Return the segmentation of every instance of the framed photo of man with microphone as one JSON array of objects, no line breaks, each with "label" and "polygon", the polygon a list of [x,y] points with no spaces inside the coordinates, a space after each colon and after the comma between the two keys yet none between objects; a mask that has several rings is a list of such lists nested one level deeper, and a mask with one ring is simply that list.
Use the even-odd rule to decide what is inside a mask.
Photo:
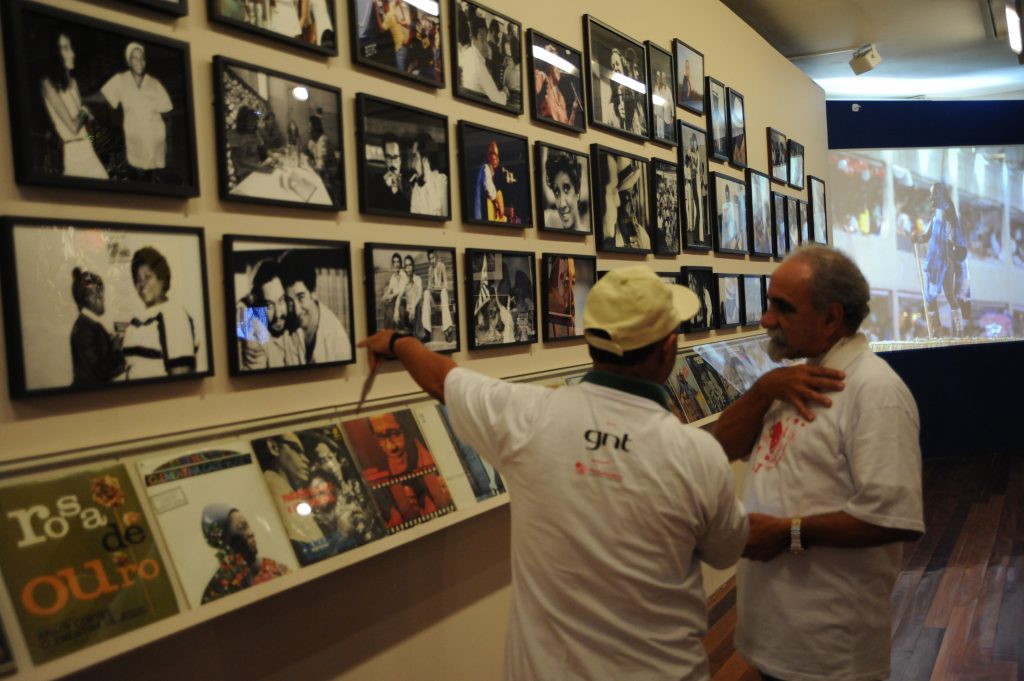
[{"label": "framed photo of man with microphone", "polygon": [[463,220],[467,223],[508,227],[533,227],[533,216],[528,141],[526,137],[476,125],[463,120],[458,122],[458,138],[462,194]]}]

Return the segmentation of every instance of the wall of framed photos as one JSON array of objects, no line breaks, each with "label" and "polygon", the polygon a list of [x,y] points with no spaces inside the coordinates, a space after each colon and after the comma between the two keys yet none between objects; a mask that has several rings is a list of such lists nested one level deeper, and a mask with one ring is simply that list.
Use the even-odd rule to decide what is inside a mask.
[{"label": "wall of framed photos", "polygon": [[[489,153],[481,133],[525,140],[529,155],[506,163],[537,172],[537,155],[556,147],[583,155],[601,180],[589,190],[591,214],[608,208],[599,188],[610,186],[612,167],[620,187],[636,181],[635,158],[665,162],[647,166],[651,183],[664,165],[683,161],[660,127],[661,142],[645,141],[635,120],[614,131],[615,92],[596,99],[606,114],[597,118],[583,91],[586,131],[534,121],[528,89],[535,85],[527,32],[586,54],[583,9],[578,3],[518,3],[488,0],[499,19],[521,23],[522,114],[509,113],[516,97],[504,96],[504,107],[485,106],[467,81],[455,97],[453,62],[468,70],[467,54],[456,49],[452,3],[442,3],[443,69],[409,80],[366,65],[366,53],[353,59],[349,3],[338,0],[333,18],[337,55],[301,48],[210,18],[206,1],[191,0],[183,17],[150,10],[164,0],[43,0],[39,3],[188,45],[191,108],[179,120],[191,126],[191,145],[179,134],[169,141],[185,168],[194,154],[194,184],[180,191],[141,193],[159,172],[126,179],[121,191],[99,191],[95,179],[51,187],[17,183],[11,162],[0,176],[0,203],[6,216],[153,227],[202,228],[207,317],[203,352],[210,357],[208,375],[86,392],[49,393],[44,380],[33,397],[0,397],[0,473],[9,478],[22,471],[68,465],[193,431],[237,428],[296,415],[312,418],[350,407],[358,400],[369,363],[358,351],[319,367],[245,375],[228,337],[252,250],[272,251],[281,244],[347,242],[351,286],[336,304],[353,318],[349,342],[366,336],[372,310],[365,286],[387,287],[387,277],[368,270],[367,244],[384,245],[385,263],[392,250],[454,249],[452,276],[457,299],[449,308],[463,321],[453,342],[456,362],[491,375],[506,376],[555,371],[588,361],[583,341],[537,332],[536,342],[509,342],[490,347],[469,341],[467,320],[475,313],[463,281],[470,249],[530,254],[540,268],[545,254],[596,257],[596,272],[643,261],[661,273],[708,266],[714,274],[766,275],[779,260],[729,247],[659,255],[604,234],[597,215],[590,234],[541,230],[543,188],[532,178],[524,188],[532,207],[520,215],[469,214],[472,174],[461,172],[459,153]],[[146,669],[146,678],[177,678],[186,664],[192,677],[293,678],[301,673],[340,679],[404,678],[429,659],[436,669],[428,678],[474,679],[499,677],[508,594],[507,510],[500,509],[418,530],[419,541],[360,554],[358,560],[316,568],[317,578],[287,590],[269,586],[250,598],[212,605],[168,627],[155,625],[122,637],[129,645],[109,648],[108,655],[160,640],[85,672],[85,676]],[[704,68],[743,107],[746,129],[744,157],[746,168],[770,175],[768,128],[803,146],[802,174],[824,177],[826,165],[825,105],[823,92],[717,0],[641,0],[629,4],[597,0],[585,5],[595,30],[610,28],[640,44],[648,40],[672,54],[674,38],[703,54]],[[246,134],[253,92],[275,91],[274,78],[307,87],[315,107],[340,101],[339,174],[274,174],[289,163],[286,152],[273,173],[243,172],[245,157],[217,152]],[[397,209],[373,193],[365,168],[387,166],[388,144],[358,115],[356,94],[365,94],[361,108],[381,99],[400,103],[440,120],[449,140],[447,158],[437,158],[437,129],[429,128],[419,151],[447,173],[448,219],[437,208],[439,190]],[[19,288],[21,320],[36,318],[54,304],[32,292],[71,291],[70,275],[50,271],[40,259],[35,280]],[[370,398],[386,403],[416,392],[405,373],[386,366],[377,378]],[[687,333],[682,346],[754,333],[758,327],[741,324]],[[0,82],[10,102],[24,102],[40,95],[33,80],[14,93],[5,67]],[[0,156],[24,157],[22,140],[0,125]],[[744,183],[744,167],[710,159],[706,170]],[[282,182],[320,208],[315,211],[275,199]],[[772,181],[769,191],[808,202],[808,191]],[[707,130],[706,117],[677,106],[678,121]],[[77,35],[76,60],[87,63],[90,43]],[[542,311],[542,275],[535,272],[534,305]],[[27,670],[41,679],[74,667]],[[225,237],[239,248],[233,260],[222,252]],[[25,393],[32,393],[33,376],[25,374]],[[303,138],[311,135],[303,108]],[[326,135],[336,135],[329,122],[321,120]],[[325,612],[342,623],[325,626]]]}]

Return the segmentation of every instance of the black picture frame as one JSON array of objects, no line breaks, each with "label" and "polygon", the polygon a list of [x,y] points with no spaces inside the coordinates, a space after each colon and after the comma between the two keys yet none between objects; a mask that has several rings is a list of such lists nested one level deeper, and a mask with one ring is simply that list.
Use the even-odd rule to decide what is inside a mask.
[{"label": "black picture frame", "polygon": [[585,153],[537,141],[534,146],[535,176],[537,212],[537,225],[541,230],[574,235],[587,235],[593,233],[593,214],[591,194],[591,174],[590,157]]},{"label": "black picture frame", "polygon": [[646,52],[643,44],[586,13],[583,18],[587,92],[587,109],[589,125],[638,141],[643,141],[649,138],[647,65]]},{"label": "black picture frame", "polygon": [[457,127],[462,206],[462,220],[467,223],[493,226],[527,228],[533,227],[533,214],[529,152],[529,142],[526,137],[460,120]]},{"label": "black picture frame", "polygon": [[[368,336],[385,329],[390,329],[416,336],[429,349],[442,353],[459,352],[461,341],[458,295],[458,274],[454,248],[437,246],[367,243],[364,248],[364,270]],[[425,312],[423,306],[428,294],[436,308]],[[401,274],[394,268],[396,255],[403,265]],[[432,275],[430,253],[435,253],[436,265]],[[411,265],[412,277],[408,276]]]},{"label": "black picture frame", "polygon": [[727,90],[729,145],[729,163],[738,168],[746,168],[748,159],[746,134],[745,101],[743,95],[729,86]]},{"label": "black picture frame", "polygon": [[808,174],[807,178],[809,202],[810,226],[810,232],[813,242],[828,245],[828,222],[826,196],[826,186],[824,180]]},{"label": "black picture frame", "polygon": [[536,266],[535,253],[489,249],[466,249],[465,273],[468,346],[470,350],[530,344],[538,342],[536,291]]},{"label": "black picture frame", "polygon": [[768,300],[768,293],[771,279],[772,275],[761,275],[762,283],[763,299],[762,316],[767,311],[769,303]]},{"label": "black picture frame", "polygon": [[189,11],[188,0],[120,0],[124,3],[151,9],[167,14],[180,17],[187,15]]},{"label": "black picture frame", "polygon": [[649,204],[651,208],[650,229],[653,252],[657,255],[681,255],[682,240],[681,235],[682,218],[680,211],[679,191],[681,186],[678,165],[659,158],[653,158],[651,162],[651,196]]},{"label": "black picture frame", "polygon": [[222,0],[208,0],[208,13],[210,21],[221,24],[274,41],[282,42],[298,48],[332,56],[338,55],[337,27],[338,23],[334,2],[312,3],[310,11],[310,24],[304,28],[300,23],[295,1],[283,2],[279,0],[271,7],[268,2],[269,14],[264,16],[262,11],[251,14],[239,10],[239,3]]},{"label": "black picture frame", "polygon": [[707,135],[705,130],[679,120],[679,164],[682,169],[682,187],[684,231],[683,236],[683,248],[692,251],[710,251],[714,245],[708,217],[708,191],[709,181],[707,157]]},{"label": "black picture frame", "polygon": [[769,174],[772,181],[782,185],[788,184],[788,138],[783,132],[769,126],[766,130],[768,149],[768,158]]},{"label": "black picture frame", "polygon": [[808,204],[806,200],[799,199],[797,202],[797,210],[800,239],[800,244],[806,244],[813,243],[813,238],[810,229]]},{"label": "black picture frame", "polygon": [[711,186],[710,197],[712,201],[712,213],[714,217],[714,251],[720,253],[745,254],[749,252],[746,223],[746,185],[742,180],[714,171],[711,175]]},{"label": "black picture frame", "polygon": [[528,73],[532,74],[529,97],[531,118],[536,121],[562,129],[583,133],[586,129],[586,109],[583,97],[584,90],[582,77],[583,53],[532,28],[527,30],[526,50]]},{"label": "black picture frame", "polygon": [[542,337],[545,342],[564,340],[583,337],[583,310],[586,297],[598,278],[595,256],[557,253],[541,253],[541,269]]},{"label": "black picture frame", "polygon": [[703,116],[705,109],[704,86],[705,82],[704,71],[704,54],[688,44],[678,39],[673,39],[672,44],[675,64],[676,100],[677,106],[692,113]]},{"label": "black picture frame", "polygon": [[651,139],[656,142],[671,146],[677,145],[678,141],[676,122],[676,100],[675,72],[672,53],[649,40],[644,42],[647,52],[647,64],[648,100],[649,106],[648,121],[650,121]]},{"label": "black picture frame", "polygon": [[[353,62],[434,88],[446,87],[441,2],[393,3],[388,5],[388,12],[379,11],[384,7],[373,0],[347,0],[349,11],[349,35]],[[408,28],[408,42],[396,50],[390,27],[395,23],[403,24],[402,17],[388,16],[396,11],[395,7],[402,8]]]},{"label": "black picture frame", "polygon": [[[518,115],[523,112],[522,45],[522,23],[472,0],[451,0],[450,15],[451,19],[452,75],[453,92],[456,97]],[[485,42],[490,45],[486,57],[481,48]],[[498,63],[497,54],[505,54],[504,63]],[[473,33],[487,31],[486,39]],[[496,36],[491,29],[492,25],[497,30]]]},{"label": "black picture frame", "polygon": [[726,94],[726,87],[722,82],[708,75],[705,79],[705,106],[707,122],[708,146],[708,155],[709,159],[725,162],[730,160],[730,152]]},{"label": "black picture frame", "polygon": [[[24,0],[1,2],[15,178],[20,184],[193,198],[199,193],[189,44]],[[142,71],[146,97],[125,97],[134,85],[131,64]],[[57,59],[57,73],[50,64]]]},{"label": "black picture frame", "polygon": [[651,213],[649,203],[650,172],[648,159],[593,143],[591,149],[592,178],[597,250],[609,252],[640,253],[652,253],[650,229]]},{"label": "black picture frame", "polygon": [[765,299],[763,275],[742,275],[742,289],[741,326],[752,326],[759,325],[765,308]]},{"label": "black picture frame", "polygon": [[[351,364],[356,361],[353,303],[353,285],[350,244],[343,241],[261,237],[227,234],[222,241],[229,365],[231,376],[250,375]],[[304,342],[311,332],[316,340],[311,352]]]},{"label": "black picture frame", "polygon": [[[335,87],[219,56],[214,57],[214,95],[217,141],[219,195],[222,200],[333,211],[344,210],[346,206],[341,91]],[[274,108],[287,112],[290,123],[282,130],[278,125]],[[302,115],[309,122],[304,132],[293,121]]]},{"label": "black picture frame", "polygon": [[801,244],[800,223],[801,217],[799,214],[799,199],[792,196],[787,196],[786,201],[787,246],[789,247],[787,252],[791,252],[798,248]]},{"label": "black picture frame", "polygon": [[[448,117],[443,115],[358,92],[356,99],[357,164],[360,213],[446,222],[452,216]],[[390,159],[397,159],[397,168],[388,165]]]},{"label": "black picture frame", "polygon": [[788,252],[788,233],[786,215],[786,204],[787,196],[779,192],[771,192],[772,200],[772,231],[773,253],[774,257],[778,259],[784,258]]},{"label": "black picture frame", "polygon": [[746,171],[747,193],[747,221],[749,253],[754,256],[769,257],[773,256],[772,231],[772,214],[770,180],[767,174],[748,167]]},{"label": "black picture frame", "polygon": [[717,324],[715,328],[721,329],[737,327],[741,325],[742,303],[742,287],[740,283],[741,275],[732,273],[715,273],[717,313]]},{"label": "black picture frame", "polygon": [[717,299],[717,285],[712,267],[700,266],[681,266],[680,271],[680,282],[692,290],[700,303],[700,309],[692,318],[684,323],[684,330],[688,333],[708,330],[716,328],[718,312]]},{"label": "black picture frame", "polygon": [[148,225],[39,218],[5,217],[0,222],[2,250],[2,286],[9,389],[12,398],[79,392],[133,385],[200,378],[214,374],[203,228]]},{"label": "black picture frame", "polygon": [[790,186],[796,189],[803,190],[805,184],[804,179],[804,146],[800,143],[789,137],[787,141],[788,177],[788,182]]}]

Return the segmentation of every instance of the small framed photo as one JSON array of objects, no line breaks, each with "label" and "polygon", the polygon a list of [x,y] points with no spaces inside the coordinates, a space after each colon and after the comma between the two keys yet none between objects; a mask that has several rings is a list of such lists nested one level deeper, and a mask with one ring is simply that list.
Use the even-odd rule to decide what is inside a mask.
[{"label": "small framed photo", "polygon": [[708,178],[707,155],[707,136],[704,130],[679,121],[679,162],[683,171],[683,215],[685,228],[683,246],[686,250],[703,251],[710,251],[713,245],[708,216]]},{"label": "small framed photo", "polygon": [[796,189],[804,189],[804,146],[791,138],[788,141],[788,149],[787,153],[788,161],[788,181],[790,186]]},{"label": "small framed photo", "polygon": [[336,31],[337,22],[334,2],[303,2],[299,0],[277,0],[273,2],[240,2],[236,0],[209,0],[209,16],[211,20],[271,39],[285,42],[294,46],[333,56],[338,54]]},{"label": "small framed photo", "polygon": [[797,212],[798,218],[797,223],[799,227],[800,239],[801,244],[813,243],[814,239],[810,231],[810,218],[807,201],[801,200],[797,200]]},{"label": "small framed photo", "polygon": [[710,134],[708,158],[724,162],[730,160],[730,143],[727,111],[726,88],[723,83],[707,75],[705,88],[706,94],[706,106],[707,128]]},{"label": "small framed photo", "polygon": [[471,350],[484,348],[536,343],[538,338],[537,330],[535,260],[534,253],[508,251],[466,249],[466,276],[467,310],[473,310],[468,327],[468,343]]},{"label": "small framed photo", "polygon": [[520,23],[502,14],[470,0],[452,0],[452,55],[454,92],[455,96],[516,114],[523,113],[522,64],[522,29]]},{"label": "small framed photo", "polygon": [[2,286],[8,373],[11,396],[18,397],[84,391],[118,386],[205,377],[213,374],[203,229],[10,217],[2,221]]},{"label": "small framed photo", "polygon": [[15,177],[22,184],[184,197],[199,195],[192,97],[190,50],[186,43],[23,0],[2,2],[8,93]]},{"label": "small framed photo", "polygon": [[675,63],[676,93],[676,102],[679,107],[698,115],[703,115],[705,110],[704,87],[705,82],[704,69],[704,54],[679,39],[673,39],[672,43]]},{"label": "small framed photo", "polygon": [[675,82],[672,55],[666,50],[650,41],[644,41],[647,51],[649,95],[649,119],[652,123],[651,130],[651,140],[673,146],[677,145]]},{"label": "small framed photo", "polygon": [[587,76],[588,118],[591,125],[636,140],[643,141],[649,137],[647,63],[644,45],[587,14],[583,18]]},{"label": "small framed photo", "polygon": [[656,158],[652,160],[651,204],[653,211],[652,223],[653,249],[656,255],[677,255],[681,253],[681,242],[680,227],[681,223],[679,195],[679,172],[676,164]]},{"label": "small framed photo", "polygon": [[681,271],[681,283],[691,289],[697,297],[700,303],[700,308],[691,320],[684,322],[684,329],[687,333],[708,330],[717,327],[717,283],[711,267],[695,266],[682,266]]},{"label": "small framed photo", "polygon": [[217,56],[214,60],[214,80],[218,143],[219,192],[222,199],[264,204],[317,208],[334,211],[345,208],[345,185],[342,143],[341,91],[334,87]]},{"label": "small framed photo", "polygon": [[430,349],[440,352],[457,352],[460,348],[457,279],[455,248],[367,243],[364,250],[364,270],[366,278],[366,306],[368,315],[367,336],[386,328],[416,336]]},{"label": "small framed photo", "polygon": [[583,90],[582,77],[582,53],[533,29],[527,29],[527,56],[528,72],[532,73],[530,101],[531,116],[534,120],[581,133],[586,130],[585,106],[582,97]]},{"label": "small framed photo", "polygon": [[746,172],[747,188],[747,212],[748,240],[751,255],[769,257],[773,254],[771,222],[771,199],[770,180],[767,175],[759,171],[747,168]]},{"label": "small framed photo", "polygon": [[150,8],[168,14],[176,16],[186,16],[189,10],[188,5],[188,0],[121,0],[124,2],[138,6]]},{"label": "small framed photo", "polygon": [[583,337],[583,312],[585,300],[597,280],[596,257],[566,254],[555,254],[543,253],[541,267],[542,279],[542,310],[543,340],[548,341]]},{"label": "small framed photo", "polygon": [[446,116],[407,106],[361,93],[356,95],[357,127],[357,150],[360,212],[397,217],[445,221],[451,218],[450,174],[448,121]]},{"label": "small framed photo", "polygon": [[717,288],[718,317],[716,329],[736,327],[741,324],[741,274],[731,274],[717,273],[715,276]]},{"label": "small framed photo", "polygon": [[715,172],[711,176],[713,188],[715,225],[714,231],[715,251],[721,253],[745,254],[749,253],[746,222],[746,187],[745,183],[730,176]]},{"label": "small framed photo", "polygon": [[788,141],[786,135],[776,129],[768,127],[767,132],[768,155],[771,180],[780,184],[784,185],[788,183]]},{"label": "small framed photo", "polygon": [[593,191],[597,224],[597,249],[602,251],[617,252],[650,253],[652,249],[649,228],[650,221],[649,198],[649,161],[641,157],[594,144],[590,147],[593,166]]},{"label": "small framed photo", "polygon": [[589,155],[537,141],[534,148],[536,191],[538,209],[537,222],[542,230],[582,235],[593,233],[593,214],[590,194],[591,178]]},{"label": "small framed photo", "polygon": [[463,221],[475,224],[520,227],[533,227],[533,214],[530,184],[529,143],[526,137],[474,124],[461,120],[457,128],[461,177]]},{"label": "small framed photo", "polygon": [[778,259],[784,258],[788,252],[788,233],[786,215],[786,197],[783,193],[773,191],[771,194],[772,200],[772,230],[773,252],[774,256]]},{"label": "small framed photo", "polygon": [[788,196],[786,199],[787,244],[788,248],[787,252],[791,252],[801,245],[801,233],[800,226],[802,217],[799,210],[799,201],[796,197]]},{"label": "small framed photo", "polygon": [[348,0],[351,48],[353,62],[437,88],[445,87],[444,53],[440,2],[411,2],[400,0],[385,2],[378,0]]},{"label": "small framed photo", "polygon": [[727,92],[729,131],[729,162],[734,166],[742,168],[747,167],[747,152],[745,132],[745,105],[743,95],[732,88],[727,88]]},{"label": "small framed photo", "polygon": [[751,326],[760,324],[761,319],[765,305],[764,284],[763,275],[742,275],[742,282],[743,286],[742,293],[743,302],[742,325]]},{"label": "small framed photo", "polygon": [[223,246],[230,370],[232,375],[247,375],[270,371],[347,364],[355,361],[350,248],[348,242],[295,239],[260,238],[240,235],[224,235]]},{"label": "small framed photo", "polygon": [[809,175],[807,177],[809,192],[811,227],[812,240],[820,244],[828,244],[826,188],[824,181],[817,177]]}]

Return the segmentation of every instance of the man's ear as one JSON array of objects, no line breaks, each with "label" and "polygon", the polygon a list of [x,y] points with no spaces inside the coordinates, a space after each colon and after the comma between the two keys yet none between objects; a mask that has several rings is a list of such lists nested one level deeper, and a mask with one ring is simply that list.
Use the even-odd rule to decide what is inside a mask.
[{"label": "man's ear", "polygon": [[661,351],[663,352],[662,358],[663,360],[667,357],[673,357],[673,362],[677,351],[677,345],[678,333],[673,332],[666,337],[662,343]]},{"label": "man's ear", "polygon": [[834,302],[827,305],[826,310],[826,314],[824,322],[824,330],[826,335],[830,335],[838,329],[843,329],[845,318],[843,307],[839,302]]}]

